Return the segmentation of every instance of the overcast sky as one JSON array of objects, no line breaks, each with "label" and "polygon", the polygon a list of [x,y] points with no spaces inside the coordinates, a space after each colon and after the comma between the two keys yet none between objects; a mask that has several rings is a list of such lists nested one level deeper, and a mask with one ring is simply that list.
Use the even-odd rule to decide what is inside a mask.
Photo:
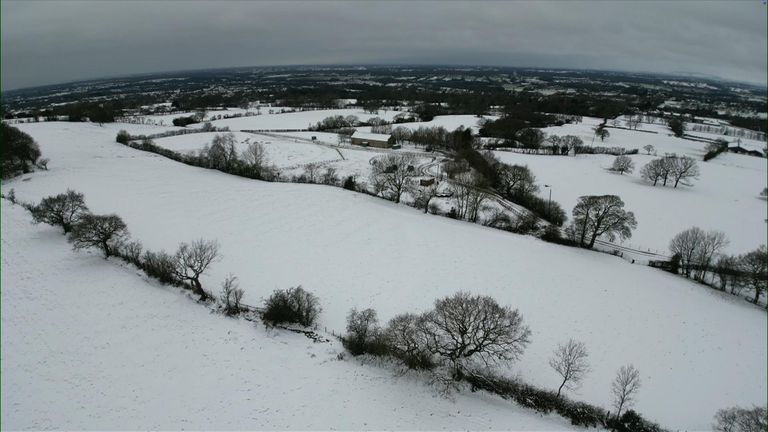
[{"label": "overcast sky", "polygon": [[531,66],[706,74],[738,81],[765,84],[767,43],[766,6],[762,0],[726,1],[636,1],[548,2],[544,1],[444,2],[348,1],[344,2],[190,1],[2,1],[2,84],[3,90],[100,77],[188,69],[262,65],[396,63]]}]

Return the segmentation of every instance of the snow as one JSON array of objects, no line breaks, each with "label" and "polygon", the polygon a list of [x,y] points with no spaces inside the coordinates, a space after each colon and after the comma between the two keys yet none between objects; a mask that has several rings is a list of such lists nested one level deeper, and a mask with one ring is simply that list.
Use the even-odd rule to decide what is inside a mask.
[{"label": "snow", "polygon": [[[265,183],[185,165],[114,143],[115,129],[87,124],[41,123],[18,126],[39,141],[43,154],[51,159],[50,169],[3,183],[2,191],[14,188],[19,199],[32,202],[70,187],[84,193],[93,212],[121,214],[134,236],[152,250],[174,250],[180,242],[202,237],[219,240],[223,258],[202,280],[213,291],[230,271],[240,278],[247,304],[257,304],[275,289],[302,284],[322,300],[321,326],[342,333],[349,308],[376,307],[383,322],[401,312],[418,312],[430,308],[434,299],[463,290],[489,295],[520,310],[532,331],[532,342],[519,362],[505,371],[547,388],[556,388],[558,379],[546,363],[556,345],[572,337],[587,343],[592,370],[576,397],[605,406],[610,406],[610,383],[618,367],[631,362],[640,370],[643,383],[636,408],[647,417],[673,429],[707,429],[717,408],[766,404],[767,314],[743,301],[658,270],[629,263],[608,255],[549,244],[538,240],[436,216],[368,196],[326,186]],[[206,312],[189,319],[201,324],[192,326],[150,322],[141,334],[189,330],[193,343],[175,345],[179,333],[152,346],[160,353],[149,362],[144,356],[153,351],[144,345],[130,350],[143,373],[170,373],[174,381],[162,379],[137,396],[137,412],[126,416],[125,428],[144,416],[142,397],[177,381],[193,392],[186,402],[197,404],[205,391],[247,381],[251,387],[273,382],[271,369],[249,359],[249,369],[230,377],[220,363],[209,376],[179,377],[179,361],[164,364],[163,350],[195,353],[188,360],[219,359],[216,341],[225,338],[222,331],[210,337]],[[112,273],[87,280],[60,280],[58,267],[39,266],[3,280],[3,286],[86,289],[103,282],[119,306],[127,301],[112,285]],[[324,428],[333,411],[327,406],[307,411],[321,417],[295,416],[295,410],[280,411],[281,420],[264,428]],[[66,398],[68,393],[25,365],[15,383],[31,382],[27,395]],[[746,156],[723,155],[703,174],[727,183]],[[311,380],[314,404],[326,399],[356,401],[366,397]],[[237,390],[233,409],[214,394],[209,396],[224,413],[254,413],[254,406],[269,406],[271,393],[246,407],[244,392]],[[678,200],[715,189],[698,184],[690,190],[642,186],[641,194]],[[569,183],[602,170],[588,162],[561,166]],[[214,425],[219,410],[183,411],[198,429]],[[434,401],[425,395],[405,386],[394,399],[406,407]],[[131,316],[178,318],[172,301],[146,300],[163,308],[147,314],[125,312]],[[399,414],[376,417],[374,428],[398,427]],[[123,309],[77,305],[78,313],[121,313]],[[28,423],[51,417],[36,405],[23,413]],[[73,337],[88,334],[94,346],[104,346],[84,330],[100,327],[92,323],[64,333]],[[7,352],[19,352],[16,365],[39,358],[41,353],[2,348]],[[270,350],[268,343],[246,343],[230,350],[251,350]],[[713,198],[707,209],[726,212],[739,202],[724,204]],[[174,407],[183,402],[175,388],[162,393]],[[346,420],[374,417],[365,409],[347,405],[348,411],[359,415]],[[288,369],[304,377],[314,376],[315,365]],[[3,225],[3,242],[23,230]],[[34,296],[28,288],[18,298],[52,299],[54,294]],[[107,335],[122,323],[104,317]],[[291,380],[285,400],[302,393]],[[269,356],[270,365],[288,363],[288,356]],[[553,199],[561,200],[565,185],[556,182]],[[21,308],[24,324],[33,316],[46,315]],[[113,372],[128,376],[133,369],[122,363]],[[119,386],[103,386],[88,394],[118,391]],[[87,376],[92,367],[72,370],[75,377]],[[416,428],[438,428],[441,424],[415,422]],[[615,177],[617,184],[633,185],[629,176]],[[120,409],[133,405],[133,399],[118,399]],[[650,224],[647,212],[637,215],[641,225]],[[744,213],[741,231],[754,226]],[[480,428],[455,421],[449,428]],[[630,209],[639,211],[638,201],[625,198]],[[136,290],[127,290],[129,299],[144,299]],[[728,229],[721,216],[712,228]],[[144,344],[143,338],[134,335],[124,340]],[[146,428],[170,427],[169,423],[151,423]],[[87,290],[69,300],[88,299]],[[550,180],[533,166],[542,183]],[[37,338],[19,329],[25,341]],[[76,385],[77,379],[69,377],[62,385]],[[357,423],[342,423],[339,427],[364,427]],[[494,423],[500,428],[517,428],[509,423]],[[77,404],[91,406],[80,398],[70,398]],[[548,161],[581,159],[540,157]],[[668,211],[658,212],[658,217],[671,219]],[[679,223],[691,225],[696,214]],[[43,321],[58,325],[55,315]],[[753,230],[754,241],[766,236]],[[295,406],[310,402],[300,396]],[[456,409],[465,412],[464,398]],[[56,406],[43,399],[41,407]],[[230,421],[246,421],[229,414]],[[31,327],[33,335],[46,333]],[[182,410],[169,408],[169,416]]]},{"label": "snow", "polygon": [[72,252],[57,228],[31,225],[29,213],[2,200],[2,362],[3,378],[0,384],[3,407],[1,420],[4,429],[191,430],[247,430],[488,429],[562,430],[571,428],[564,419],[552,415],[544,417],[488,394],[466,392],[454,395],[454,400],[442,398],[422,378],[399,377],[387,369],[335,358],[343,349],[338,342],[314,343],[302,335],[281,331],[267,331],[262,325],[211,313],[179,291],[146,280],[135,269],[93,254]]},{"label": "snow", "polygon": [[[625,208],[634,212],[639,224],[630,241],[624,243],[638,249],[656,251],[666,255],[669,242],[674,235],[692,226],[698,226],[703,229],[724,231],[730,240],[727,251],[731,253],[745,253],[765,243],[768,233],[765,201],[759,198],[759,193],[767,185],[768,167],[765,159],[751,156],[725,153],[707,162],[702,161],[706,143],[671,137],[665,126],[644,124],[643,127],[658,134],[610,128],[610,138],[603,143],[596,139],[594,145],[617,146],[640,149],[640,154],[630,156],[635,164],[635,173],[620,175],[607,171],[615,157],[608,155],[578,155],[574,157],[521,154],[501,151],[495,152],[504,163],[528,165],[536,176],[539,184],[551,184],[552,200],[561,204],[569,216],[579,197],[585,195],[617,194],[625,201]],[[691,156],[697,160],[701,174],[691,187],[680,185],[676,188],[649,185],[640,179],[640,169],[656,156],[646,154],[643,148],[647,143],[653,145],[659,156],[668,153]],[[548,134],[580,136],[588,146],[593,138],[592,127],[600,121],[586,117],[584,123],[544,129]],[[548,200],[549,190],[543,187],[538,194]]]}]

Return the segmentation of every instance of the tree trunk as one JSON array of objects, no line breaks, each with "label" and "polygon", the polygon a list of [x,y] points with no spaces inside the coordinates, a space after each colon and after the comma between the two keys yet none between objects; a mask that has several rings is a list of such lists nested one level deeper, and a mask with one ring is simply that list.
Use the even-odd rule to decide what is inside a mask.
[{"label": "tree trunk", "polygon": [[194,293],[200,296],[200,301],[205,301],[209,298],[208,297],[207,293],[203,290],[201,284],[197,278],[193,278],[195,279],[192,279],[193,289],[193,293]]},{"label": "tree trunk", "polygon": [[564,380],[558,389],[556,397],[559,398],[561,393],[561,391],[565,384],[567,380]]},{"label": "tree trunk", "polygon": [[754,288],[755,292],[755,295],[753,299],[753,304],[758,304],[758,302],[761,290],[756,286]]}]

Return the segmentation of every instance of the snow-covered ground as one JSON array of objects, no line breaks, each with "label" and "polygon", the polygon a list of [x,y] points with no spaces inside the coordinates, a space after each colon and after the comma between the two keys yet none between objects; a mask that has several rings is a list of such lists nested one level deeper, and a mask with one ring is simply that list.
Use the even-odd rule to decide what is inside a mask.
[{"label": "snow-covered ground", "polygon": [[[640,149],[640,154],[631,156],[635,164],[635,173],[620,175],[607,171],[615,157],[608,155],[580,155],[573,157],[518,154],[500,151],[495,152],[504,163],[528,165],[536,176],[540,184],[551,184],[552,200],[560,203],[569,215],[581,195],[617,194],[624,200],[626,208],[634,212],[639,223],[630,240],[624,243],[639,249],[657,251],[666,255],[669,242],[675,234],[692,226],[698,226],[707,230],[720,230],[726,233],[731,242],[726,251],[733,253],[745,253],[765,243],[768,236],[766,202],[758,196],[767,184],[768,166],[764,158],[725,153],[707,162],[702,161],[706,144],[670,136],[666,127],[661,125],[644,125],[646,129],[659,132],[655,134],[619,129],[609,129],[611,136],[602,143],[597,138],[595,145],[615,146]],[[660,156],[667,152],[690,156],[697,159],[701,174],[699,180],[694,180],[692,187],[680,185],[676,188],[655,186],[645,183],[640,177],[640,168],[655,157],[642,150],[647,143],[653,145]],[[578,135],[589,145],[592,141],[592,126],[597,123],[596,119],[585,118],[585,123],[544,129],[549,135]],[[549,190],[541,187],[540,196],[548,198]]]},{"label": "snow-covered ground", "polygon": [[0,422],[5,430],[87,429],[106,430],[182,430],[251,430],[480,429],[561,430],[572,429],[565,420],[553,415],[544,417],[486,393],[456,393],[453,400],[441,398],[423,377],[397,377],[393,372],[350,359],[338,360],[336,355],[344,350],[338,342],[314,343],[302,335],[281,331],[266,331],[262,325],[213,314],[178,291],[147,280],[136,270],[93,254],[72,252],[58,228],[31,225],[29,213],[2,200],[2,381],[0,385],[3,408]]},{"label": "snow-covered ground", "polygon": [[[219,240],[223,258],[202,281],[213,291],[230,271],[240,278],[247,304],[257,304],[273,290],[300,284],[319,295],[324,309],[320,325],[341,333],[349,308],[375,307],[384,322],[399,312],[427,310],[435,299],[462,290],[489,295],[520,310],[533,332],[532,341],[521,360],[508,371],[544,387],[556,388],[558,378],[546,363],[556,345],[572,337],[585,341],[590,351],[591,372],[576,397],[608,407],[612,376],[621,365],[632,362],[641,372],[643,383],[636,408],[646,416],[670,428],[708,429],[714,412],[724,406],[766,404],[766,313],[742,301],[713,291],[676,276],[599,253],[557,246],[534,239],[435,216],[360,194],[326,186],[266,183],[239,178],[215,171],[191,167],[114,143],[117,126],[62,123],[23,124],[18,126],[39,141],[43,154],[51,159],[50,169],[2,184],[3,191],[13,187],[20,199],[32,202],[70,187],[85,193],[89,207],[96,213],[115,212],[124,218],[134,236],[152,250],[173,250],[178,243],[201,237]],[[191,330],[189,344],[176,346],[176,350],[194,349],[198,357],[218,358],[208,343]],[[251,364],[246,381],[254,388],[264,379],[259,367]],[[215,382],[197,375],[186,384],[201,392]],[[51,387],[31,386],[64,398],[65,391],[44,379],[37,377]],[[162,306],[158,313],[176,319],[167,301],[146,300]],[[50,417],[31,409],[24,413],[41,422]],[[394,427],[395,413],[373,427]],[[197,410],[189,418],[213,419],[207,411]],[[33,275],[61,273],[40,265]],[[238,390],[237,412],[256,412],[243,409],[243,393]],[[36,368],[29,368],[18,382],[29,382]],[[281,411],[286,425],[302,420]],[[404,388],[403,392],[421,401],[425,395]],[[419,402],[401,397],[397,402],[418,407]],[[314,377],[311,367],[297,368],[304,376]],[[326,385],[307,378],[312,389]],[[229,373],[220,364],[212,375]],[[174,366],[157,366],[159,371],[175,371]],[[134,369],[123,367],[117,369],[127,376]],[[111,281],[111,276],[97,276],[92,280]],[[313,423],[296,425],[308,428],[325,426]],[[710,212],[726,207],[712,203]],[[550,181],[534,168],[541,182]],[[70,282],[80,290],[89,284]],[[164,331],[170,325],[158,325],[154,331]],[[184,399],[175,398],[172,403],[184,406]],[[670,190],[676,198],[687,191]],[[157,345],[170,345],[173,336]],[[143,297],[132,290],[128,298]],[[248,351],[260,344],[248,342]],[[275,364],[282,364],[284,357],[276,357]],[[644,186],[647,196],[655,189]],[[169,390],[168,397],[183,393]],[[128,350],[135,356],[141,349]],[[354,428],[358,423],[340,425]],[[134,335],[125,340],[142,339]]]}]

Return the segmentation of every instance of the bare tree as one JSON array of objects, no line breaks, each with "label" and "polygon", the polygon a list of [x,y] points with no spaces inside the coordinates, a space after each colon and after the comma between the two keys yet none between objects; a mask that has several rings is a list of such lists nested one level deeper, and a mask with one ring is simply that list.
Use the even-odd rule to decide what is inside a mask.
[{"label": "bare tree", "polygon": [[427,339],[424,322],[424,316],[410,313],[395,316],[390,320],[385,331],[386,339],[391,349],[394,356],[402,360],[409,368],[416,369],[420,369],[431,368],[433,364],[431,357],[431,353],[426,349],[427,343]]},{"label": "bare tree", "polygon": [[492,298],[487,296],[471,295],[465,292],[460,292],[454,295],[436,301],[434,310],[424,315],[424,327],[429,351],[447,361],[452,367],[454,379],[460,379],[467,362],[478,360],[485,364],[510,362],[516,360],[523,352],[529,342],[530,330],[523,322],[521,314],[507,306],[501,306]]},{"label": "bare tree", "polygon": [[483,203],[488,199],[489,195],[484,189],[484,181],[478,176],[471,173],[464,173],[457,176],[451,185],[452,195],[456,210],[456,214],[459,219],[465,219],[471,222],[476,222]]},{"label": "bare tree", "polygon": [[[737,267],[737,258],[729,255],[721,255],[718,259],[715,265],[714,270],[720,281],[720,289],[723,291],[727,291],[728,285],[729,283],[733,284],[733,283]],[[733,290],[733,285],[732,286],[732,292]]]},{"label": "bare tree", "polygon": [[41,202],[32,209],[32,214],[34,223],[44,223],[61,226],[65,234],[70,232],[73,226],[81,220],[84,216],[88,214],[88,209],[84,201],[84,194],[68,189],[65,193],[47,197],[42,199]]},{"label": "bare tree", "polygon": [[238,160],[238,156],[234,145],[235,141],[235,137],[232,132],[224,134],[219,134],[215,135],[210,147],[207,152],[208,162],[210,168],[228,171]]},{"label": "bare tree", "polygon": [[569,341],[558,346],[549,362],[550,366],[561,376],[563,380],[557,391],[557,397],[559,397],[563,388],[570,390],[577,389],[584,377],[590,370],[587,360],[588,354],[585,344],[571,339]]},{"label": "bare tree", "polygon": [[620,155],[615,158],[612,165],[610,169],[612,171],[619,172],[621,175],[625,172],[630,173],[633,171],[635,166],[634,163],[630,157],[625,155]]},{"label": "bare tree", "polygon": [[572,229],[580,246],[592,248],[596,240],[600,236],[605,235],[612,241],[617,237],[624,239],[630,238],[632,231],[637,225],[633,212],[623,210],[624,203],[617,195],[605,195],[601,196],[581,196],[573,211]]},{"label": "bare tree", "polygon": [[508,165],[501,163],[495,165],[499,180],[499,188],[506,196],[515,195],[522,196],[536,193],[539,189],[536,183],[536,177],[526,165]]},{"label": "bare tree", "polygon": [[370,308],[359,311],[355,308],[350,310],[347,316],[346,334],[344,338],[344,343],[353,355],[358,355],[367,352],[369,344],[381,334],[381,330],[378,324],[378,319],[376,311]]},{"label": "bare tree", "polygon": [[312,162],[305,165],[304,169],[304,173],[309,183],[316,183],[319,174],[320,168],[320,163]]},{"label": "bare tree", "polygon": [[269,162],[263,145],[257,141],[249,144],[247,148],[242,153],[241,158],[246,165],[253,170],[259,171]]},{"label": "bare tree", "polygon": [[617,375],[612,384],[611,388],[614,399],[614,406],[617,410],[616,415],[617,420],[620,417],[622,409],[632,407],[636,393],[639,391],[641,384],[639,372],[632,364],[626,366],[622,366],[617,373]]},{"label": "bare tree", "polygon": [[601,142],[610,137],[610,133],[606,127],[605,123],[601,123],[593,128],[596,137],[600,138]]},{"label": "bare tree", "polygon": [[381,194],[397,203],[399,203],[403,194],[410,189],[411,183],[411,179],[418,174],[415,168],[416,160],[412,154],[404,153],[391,153],[375,161],[372,168],[371,181],[377,194]]},{"label": "bare tree", "polygon": [[684,185],[690,186],[689,179],[694,179],[699,177],[699,169],[696,160],[687,156],[680,157],[676,157],[667,159],[669,166],[669,173],[674,180],[674,187],[676,188],[678,184],[682,181]]},{"label": "bare tree", "polygon": [[765,245],[762,245],[755,250],[743,255],[739,257],[739,267],[747,276],[747,281],[754,291],[753,303],[757,305],[760,295],[765,291],[768,284],[768,250]]},{"label": "bare tree", "polygon": [[697,227],[693,227],[675,235],[671,241],[669,247],[671,253],[679,255],[683,271],[686,277],[690,277],[693,269],[696,258],[706,235],[704,231]]},{"label": "bare tree", "polygon": [[224,308],[224,312],[228,315],[235,315],[241,312],[241,300],[244,294],[243,290],[239,288],[236,276],[229,274],[222,283],[222,290],[220,296],[220,300]]},{"label": "bare tree", "polygon": [[730,243],[722,231],[710,231],[706,233],[698,251],[696,258],[699,268],[695,278],[700,281],[704,281],[706,274],[712,265],[714,257],[725,247]]},{"label": "bare tree", "polygon": [[207,300],[209,296],[202,286],[199,278],[213,262],[220,259],[218,242],[199,239],[189,243],[181,243],[178,249],[174,256],[174,274],[179,280],[189,282],[195,294],[200,296],[201,301]]},{"label": "bare tree", "polygon": [[[715,256],[729,243],[724,233],[719,231],[711,231],[707,232],[697,227],[693,227],[679,233],[671,240],[669,248],[672,253],[679,255],[682,268],[686,277],[694,276],[698,280],[702,280],[704,276],[710,267]],[[695,274],[694,270],[699,270]]]},{"label": "bare tree", "polygon": [[118,215],[99,215],[85,214],[74,226],[70,234],[69,239],[75,249],[81,249],[93,247],[100,248],[103,252],[106,258],[112,256],[119,247],[128,239],[129,235],[126,225]]},{"label": "bare tree", "polygon": [[398,126],[392,130],[391,135],[395,140],[397,144],[402,144],[407,141],[411,138],[411,131],[409,128],[402,126]]},{"label": "bare tree", "polygon": [[566,151],[569,152],[574,148],[579,147],[583,145],[583,141],[580,137],[573,135],[567,135],[562,137],[562,144],[566,147]]},{"label": "bare tree", "polygon": [[415,197],[415,203],[417,207],[424,209],[424,213],[429,213],[429,206],[432,199],[436,197],[439,189],[439,184],[435,178],[432,183],[427,185],[423,185],[415,186],[414,184],[413,190]]},{"label": "bare tree", "polygon": [[662,159],[656,159],[649,162],[641,168],[640,173],[642,178],[656,186],[659,180],[663,178],[666,170],[663,163]]},{"label": "bare tree", "polygon": [[646,145],[642,147],[647,153],[649,156],[655,149],[655,147],[653,145],[649,144]]},{"label": "bare tree", "polygon": [[339,178],[337,174],[336,175],[337,170],[332,167],[327,167],[325,172],[322,175],[321,180],[323,184],[331,185],[335,185],[339,182]]}]

